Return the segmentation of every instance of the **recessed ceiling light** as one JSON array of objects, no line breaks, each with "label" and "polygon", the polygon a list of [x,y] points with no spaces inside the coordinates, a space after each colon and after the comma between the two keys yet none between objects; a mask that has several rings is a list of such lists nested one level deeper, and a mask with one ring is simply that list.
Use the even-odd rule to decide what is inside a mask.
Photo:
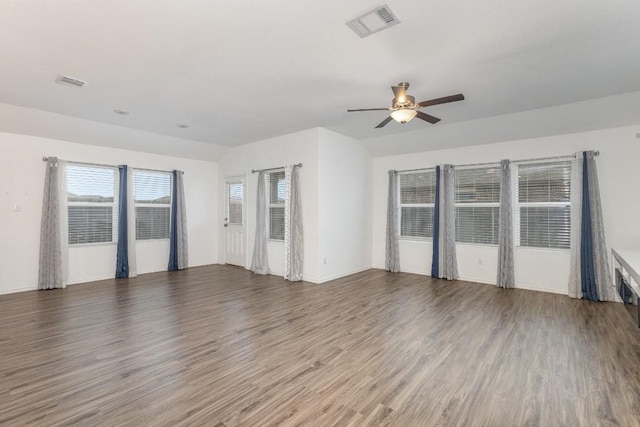
[{"label": "recessed ceiling light", "polygon": [[117,109],[115,109],[112,111],[116,114],[121,115],[128,115],[131,113],[128,111]]},{"label": "recessed ceiling light", "polygon": [[182,128],[187,128],[190,126],[186,124],[176,124],[177,127]]}]

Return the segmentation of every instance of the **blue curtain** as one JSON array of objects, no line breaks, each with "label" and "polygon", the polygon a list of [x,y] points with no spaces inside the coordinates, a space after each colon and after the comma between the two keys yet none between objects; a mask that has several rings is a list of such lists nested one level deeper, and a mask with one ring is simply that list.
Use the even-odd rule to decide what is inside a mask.
[{"label": "blue curtain", "polygon": [[594,262],[593,243],[592,224],[590,200],[590,188],[587,153],[583,152],[582,201],[582,220],[580,250],[581,272],[581,288],[584,299],[595,301],[599,300]]},{"label": "blue curtain", "polygon": [[440,218],[440,166],[436,166],[436,185],[434,209],[433,224],[433,248],[432,263],[431,276],[434,278],[439,278],[439,238],[440,232],[439,228]]},{"label": "blue curtain", "polygon": [[117,245],[116,278],[129,278],[128,246],[128,232],[127,209],[127,166],[122,164],[119,168],[119,194],[118,217],[118,240]]},{"label": "blue curtain", "polygon": [[170,252],[168,268],[169,271],[175,271],[179,270],[178,253],[177,217],[178,213],[177,198],[178,200],[177,170],[173,170],[173,183],[171,203],[170,230]]}]

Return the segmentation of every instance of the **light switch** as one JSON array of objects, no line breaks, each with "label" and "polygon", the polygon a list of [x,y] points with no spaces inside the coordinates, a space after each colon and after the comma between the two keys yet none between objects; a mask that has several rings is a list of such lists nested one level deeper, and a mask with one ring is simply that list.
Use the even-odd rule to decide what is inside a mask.
[{"label": "light switch", "polygon": [[21,212],[22,210],[21,204],[17,203],[15,204],[14,205],[13,211],[16,212]]}]

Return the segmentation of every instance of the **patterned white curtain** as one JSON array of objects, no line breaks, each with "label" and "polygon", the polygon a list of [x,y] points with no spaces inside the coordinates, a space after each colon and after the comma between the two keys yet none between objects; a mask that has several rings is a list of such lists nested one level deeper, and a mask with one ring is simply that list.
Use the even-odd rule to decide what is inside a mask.
[{"label": "patterned white curtain", "polygon": [[440,233],[439,246],[439,277],[448,280],[455,280],[459,277],[458,272],[455,239],[455,207],[454,203],[455,191],[455,171],[453,165],[443,165],[441,169],[440,191],[439,198],[440,207],[439,224]]},{"label": "patterned white curtain", "polygon": [[40,245],[38,289],[44,290],[66,287],[68,280],[68,220],[67,203],[68,197],[66,187],[66,162],[55,157],[49,157],[46,163],[45,179],[43,195],[43,204],[41,224]]},{"label": "patterned white curtain", "polygon": [[284,254],[284,278],[291,281],[301,281],[303,276],[303,234],[301,204],[298,175],[299,165],[285,166],[285,207]]},{"label": "patterned white curtain", "polygon": [[250,270],[256,274],[265,275],[270,273],[267,248],[266,226],[267,216],[267,205],[265,187],[265,172],[260,171],[258,177],[256,207],[256,225],[254,247]]},{"label": "patterned white curtain", "polygon": [[385,250],[385,270],[396,273],[400,272],[398,224],[399,223],[398,190],[398,172],[394,170],[389,170],[389,177],[387,212],[386,243]]},{"label": "patterned white curtain", "polygon": [[501,167],[500,197],[499,218],[499,234],[498,257],[497,286],[503,288],[515,288],[514,261],[513,216],[512,207],[512,196],[511,181],[512,177],[511,168],[511,162],[508,160],[501,160]]}]

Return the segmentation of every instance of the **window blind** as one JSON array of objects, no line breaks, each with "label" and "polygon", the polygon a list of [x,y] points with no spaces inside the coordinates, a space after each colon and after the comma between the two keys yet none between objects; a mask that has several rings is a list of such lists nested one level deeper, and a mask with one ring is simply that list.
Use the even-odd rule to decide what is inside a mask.
[{"label": "window blind", "polygon": [[133,175],[135,208],[136,214],[136,240],[168,239],[170,230],[171,188],[171,174],[167,172],[161,172],[134,170]]},{"label": "window blind", "polygon": [[455,190],[456,242],[478,244],[498,245],[500,188],[500,167],[490,167],[462,169],[455,170]]},{"label": "window blind", "polygon": [[571,217],[571,161],[562,162],[523,164],[518,166],[518,203],[519,245],[527,247],[568,249],[570,245]]},{"label": "window blind", "polygon": [[266,174],[266,179],[268,208],[268,238],[272,240],[284,240],[284,231],[285,227],[284,214],[285,210],[284,206],[285,200],[285,174],[284,170],[271,172]]},{"label": "window blind", "polygon": [[67,163],[66,169],[68,204],[68,231],[69,237],[68,241],[70,245],[116,242],[117,238],[118,175],[116,168]]},{"label": "window blind", "polygon": [[400,236],[410,238],[432,238],[433,234],[433,223],[435,192],[435,171],[424,171],[424,172],[401,174],[399,175],[400,217]]},{"label": "window blind", "polygon": [[226,217],[229,224],[243,224],[243,208],[244,186],[242,182],[232,182],[227,185],[227,213]]}]

